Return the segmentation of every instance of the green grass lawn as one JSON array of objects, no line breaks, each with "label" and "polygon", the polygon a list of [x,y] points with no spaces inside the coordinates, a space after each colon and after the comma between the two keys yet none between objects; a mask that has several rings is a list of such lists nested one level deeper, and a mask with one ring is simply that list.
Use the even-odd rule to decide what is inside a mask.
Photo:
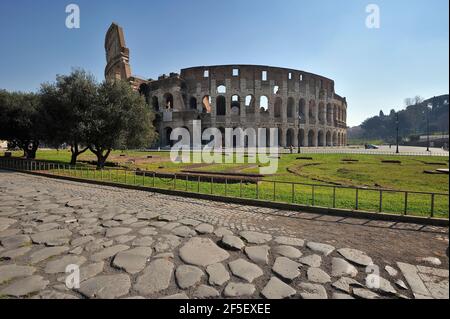
[{"label": "green grass lawn", "polygon": [[[448,175],[425,174],[424,170],[432,171],[438,168],[448,168],[448,158],[444,157],[365,155],[321,154],[286,154],[281,156],[277,173],[266,177],[257,185],[253,183],[222,184],[205,182],[198,183],[192,180],[187,181],[183,179],[143,177],[113,169],[107,169],[102,172],[96,172],[93,165],[79,164],[77,168],[92,168],[88,171],[68,171],[64,173],[89,178],[108,180],[121,183],[134,184],[197,192],[265,200],[338,208],[355,209],[357,205],[359,210],[380,211],[380,195],[378,190],[359,190],[358,195],[358,204],[356,200],[356,191],[352,189],[333,188],[332,185],[421,192],[448,193],[449,185]],[[168,152],[114,151],[110,161],[121,160],[120,154],[126,155],[126,159],[145,159],[149,156],[158,157],[157,163],[136,163],[122,161],[121,166],[131,169],[139,168],[149,171],[176,173],[184,169],[190,169],[209,172],[226,172],[259,173],[258,164],[249,163],[243,164],[222,164],[200,165],[172,163]],[[431,195],[409,194],[407,199],[408,203],[407,214],[429,216],[431,208]],[[404,214],[405,193],[383,192],[381,212]],[[70,152],[44,150],[37,153],[37,159],[66,164],[70,163]],[[435,216],[448,218],[448,196],[435,196]],[[83,160],[96,160],[93,154],[87,152],[78,159]],[[398,164],[382,163],[385,159],[402,161]],[[292,186],[291,182],[310,184],[318,184],[314,188],[310,185],[298,185]],[[300,156],[311,156],[312,160],[296,159]],[[12,156],[22,156],[21,151]],[[342,161],[350,159],[354,161]],[[335,191],[336,197],[333,201]]]}]

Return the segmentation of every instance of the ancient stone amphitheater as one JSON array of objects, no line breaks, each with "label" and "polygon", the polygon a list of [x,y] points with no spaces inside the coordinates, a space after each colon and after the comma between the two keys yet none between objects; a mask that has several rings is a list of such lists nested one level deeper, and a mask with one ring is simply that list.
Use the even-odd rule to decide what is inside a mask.
[{"label": "ancient stone amphitheater", "polygon": [[145,97],[157,114],[155,124],[160,136],[160,146],[171,145],[170,136],[173,129],[182,127],[187,129],[192,133],[194,120],[201,120],[202,130],[213,126],[224,132],[226,128],[278,128],[278,145],[282,147],[336,147],[345,145],[347,138],[347,100],[334,92],[334,81],[322,76],[298,70],[257,65],[226,65],[193,67],[181,70],[181,73],[172,73],[160,76],[157,80],[150,79],[146,80],[131,76],[129,61],[129,49],[126,48],[122,29],[114,23],[108,31],[105,45],[108,63],[105,72],[106,78],[120,78],[129,80]]}]

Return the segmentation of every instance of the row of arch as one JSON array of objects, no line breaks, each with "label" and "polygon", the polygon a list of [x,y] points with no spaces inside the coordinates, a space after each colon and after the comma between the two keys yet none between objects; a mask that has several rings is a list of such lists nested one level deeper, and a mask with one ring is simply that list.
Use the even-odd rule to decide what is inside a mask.
[{"label": "row of arch", "polygon": [[[292,128],[284,129],[278,128],[278,140],[275,142],[276,146],[289,148],[290,147],[338,147],[347,145],[347,135],[343,132],[327,130],[317,130],[311,129],[307,130],[303,129],[296,130]],[[169,139],[172,132],[172,127],[166,127],[163,134],[162,146],[171,146],[175,143]],[[225,127],[217,127],[222,134],[222,145],[225,145]],[[270,137],[268,133],[266,136],[266,145],[269,145]],[[188,127],[183,127],[189,131],[190,131]],[[236,140],[234,140],[234,145],[236,145]],[[246,147],[247,145],[247,139],[246,141]],[[207,143],[204,140],[203,143]]]},{"label": "row of arch", "polygon": [[[283,99],[280,97],[272,98],[273,118],[282,118],[284,110],[287,118],[299,118],[302,123],[306,123],[308,118],[309,123],[315,124],[317,120],[320,124],[333,124],[336,120],[345,123],[347,116],[345,107],[340,106],[336,104],[320,102],[317,104],[315,100],[311,100],[307,103],[302,97],[297,101],[292,97],[287,98],[286,108],[283,107]],[[213,113],[215,109],[215,115],[219,116],[232,115],[240,115],[243,110],[243,106],[245,106],[245,114],[253,114],[258,111],[261,113],[270,113],[270,98],[264,95],[259,97],[259,103],[256,103],[256,98],[252,95],[247,95],[244,100],[238,95],[232,95],[230,101],[227,101],[227,97],[223,95],[218,95],[213,103],[211,96],[206,95],[202,98],[200,104],[197,98],[193,96],[189,98],[188,105],[189,109],[196,110],[200,110],[204,113]],[[172,93],[165,93],[162,99],[164,109],[169,110],[173,109],[174,105],[174,99]],[[161,111],[161,106],[157,96],[151,97],[151,104],[154,110]]]}]

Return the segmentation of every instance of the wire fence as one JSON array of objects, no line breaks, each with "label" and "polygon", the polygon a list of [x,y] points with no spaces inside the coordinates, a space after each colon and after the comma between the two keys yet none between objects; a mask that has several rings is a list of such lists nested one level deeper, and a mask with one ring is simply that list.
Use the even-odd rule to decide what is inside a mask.
[{"label": "wire fence", "polygon": [[383,213],[445,218],[449,218],[449,193],[422,192],[414,191],[356,187],[268,180],[247,180],[236,177],[220,176],[210,176],[190,174],[176,174],[152,172],[119,168],[106,168],[99,170],[92,166],[75,166],[57,163],[3,158],[0,162],[0,168],[34,172],[60,176],[122,184],[158,189],[163,189],[184,192],[206,194],[234,198],[250,199],[269,202],[286,203],[312,207],[317,207]]}]

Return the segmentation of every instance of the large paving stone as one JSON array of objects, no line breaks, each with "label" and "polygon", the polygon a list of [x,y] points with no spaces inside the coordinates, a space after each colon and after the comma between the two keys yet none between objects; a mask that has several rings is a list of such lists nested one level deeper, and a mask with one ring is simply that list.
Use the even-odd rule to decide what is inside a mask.
[{"label": "large paving stone", "polygon": [[284,257],[278,257],[275,261],[274,265],[273,266],[272,271],[281,277],[287,280],[293,280],[299,276],[300,276],[300,272],[299,268],[300,264],[288,258]]},{"label": "large paving stone", "polygon": [[91,236],[86,236],[84,237],[80,237],[72,240],[71,242],[71,246],[74,247],[82,246],[86,244],[95,240],[95,237]]},{"label": "large paving stone", "polygon": [[275,277],[272,277],[268,283],[264,288],[261,293],[265,298],[270,299],[283,299],[291,297],[295,295],[296,294],[296,290],[279,279]]},{"label": "large paving stone", "polygon": [[139,234],[143,236],[153,236],[158,234],[157,230],[155,228],[151,227],[147,227],[138,231]]},{"label": "large paving stone", "polygon": [[216,264],[209,265],[206,269],[207,274],[208,272],[209,278],[209,283],[210,285],[214,285],[221,286],[230,280],[230,275],[224,265],[220,263],[216,263]]},{"label": "large paving stone", "polygon": [[233,235],[234,233],[230,230],[228,228],[222,227],[220,227],[214,231],[215,236],[221,238],[225,235]]},{"label": "large paving stone", "polygon": [[430,292],[429,291],[423,282],[418,273],[418,270],[416,266],[404,263],[398,262],[397,265],[401,271],[405,278],[408,284],[411,288],[414,294],[425,296],[430,296]]},{"label": "large paving stone", "polygon": [[220,295],[220,293],[214,288],[210,286],[204,285],[200,285],[196,290],[193,296],[195,298],[201,299],[212,298],[218,298]]},{"label": "large paving stone", "polygon": [[335,277],[339,277],[346,276],[354,278],[358,274],[358,270],[352,265],[345,260],[341,258],[333,258],[332,261],[332,276]]},{"label": "large paving stone", "polygon": [[274,248],[273,251],[277,254],[288,258],[297,259],[301,257],[302,255],[302,253],[297,249],[291,246],[283,245],[282,245]]},{"label": "large paving stone", "polygon": [[227,248],[233,250],[242,250],[245,246],[244,242],[238,237],[233,235],[226,235],[222,237],[221,244]]},{"label": "large paving stone", "polygon": [[66,267],[69,265],[76,265],[80,266],[84,264],[86,262],[86,258],[82,256],[78,256],[70,255],[60,258],[61,259],[51,261],[47,263],[45,269],[44,268],[45,273],[49,274],[64,273],[66,272]]},{"label": "large paving stone", "polygon": [[317,268],[321,266],[322,262],[322,257],[316,254],[315,254],[300,258],[299,261],[301,264],[306,265],[310,267],[314,267]]},{"label": "large paving stone", "polygon": [[150,220],[158,218],[160,214],[155,212],[139,212],[136,217],[140,220]]},{"label": "large paving stone", "polygon": [[301,283],[300,282],[299,287],[301,290],[300,294],[303,299],[328,299],[328,296],[326,290],[323,286],[318,284],[305,283]]},{"label": "large paving stone", "polygon": [[67,229],[53,229],[55,230],[46,231],[31,235],[31,238],[34,243],[39,244],[44,244],[53,246],[56,245],[62,245],[66,244],[70,242],[70,237],[72,236],[72,232]]},{"label": "large paving stone", "polygon": [[227,297],[235,297],[233,298],[240,297],[249,297],[253,295],[255,293],[256,289],[254,285],[250,284],[238,283],[231,282],[225,287],[224,292],[224,296]]},{"label": "large paving stone", "polygon": [[20,277],[30,276],[37,270],[33,267],[27,266],[21,266],[14,264],[9,264],[11,265],[6,265],[0,266],[0,284],[1,284],[12,279]]},{"label": "large paving stone", "polygon": [[228,259],[230,255],[224,250],[219,247],[211,240],[206,238],[202,238],[194,237],[189,240],[185,245],[180,248],[179,253],[180,257],[185,263],[198,266],[203,266],[203,267],[217,263]]},{"label": "large paving stone", "polygon": [[122,235],[125,235],[132,231],[132,229],[131,228],[119,227],[115,227],[113,228],[109,228],[106,232],[106,237],[114,237]]},{"label": "large paving stone", "polygon": [[100,261],[114,256],[118,253],[122,251],[128,250],[131,247],[124,245],[117,245],[115,246],[110,247],[103,249],[104,250],[98,252],[91,256],[91,260],[94,261]]},{"label": "large paving stone", "polygon": [[366,278],[366,284],[367,288],[380,292],[384,294],[389,294],[394,295],[398,293],[388,280],[375,274],[369,274]]},{"label": "large paving stone", "polygon": [[175,272],[175,276],[178,286],[182,289],[187,289],[198,284],[201,280],[204,275],[203,271],[197,267],[188,265],[182,265],[177,268]]},{"label": "large paving stone", "polygon": [[26,235],[13,235],[15,236],[5,237],[1,239],[0,238],[1,245],[7,249],[19,248],[20,247],[30,245],[31,243],[30,237]]},{"label": "large paving stone", "polygon": [[152,294],[159,292],[168,288],[172,277],[174,268],[174,264],[168,260],[162,259],[156,259],[150,263],[144,271],[142,275],[138,277],[134,289],[139,293],[143,295],[147,295]]},{"label": "large paving stone", "polygon": [[78,291],[85,296],[89,298],[108,299],[112,299],[120,297],[128,294],[130,290],[131,286],[131,281],[129,276],[125,274],[119,274],[117,275],[107,275],[94,277],[83,282],[82,282]]},{"label": "large paving stone", "polygon": [[265,264],[265,265],[269,263],[269,255],[270,247],[266,245],[261,245],[263,246],[259,246],[245,247],[245,252],[248,258],[254,262],[258,264]]},{"label": "large paving stone", "polygon": [[377,294],[367,289],[363,288],[354,288],[353,291],[353,295],[361,299],[377,299],[381,297]]},{"label": "large paving stone", "polygon": [[180,226],[173,229],[172,232],[175,235],[184,238],[192,237],[198,234],[191,228],[187,226]]},{"label": "large paving stone", "polygon": [[364,286],[355,280],[351,278],[346,277],[342,277],[331,285],[333,286],[333,287],[341,291],[345,292],[349,294],[352,292],[352,288],[356,287],[360,288],[364,287]]},{"label": "large paving stone", "polygon": [[214,228],[213,226],[209,224],[204,223],[195,227],[195,230],[200,234],[210,234],[214,232]]},{"label": "large paving stone", "polygon": [[272,240],[272,236],[271,235],[253,231],[242,231],[240,234],[241,237],[245,239],[247,243],[254,244],[264,244]]},{"label": "large paving stone", "polygon": [[10,260],[15,259],[24,255],[28,253],[31,249],[31,247],[22,247],[20,248],[19,248],[2,252],[0,252],[0,260]]},{"label": "large paving stone", "polygon": [[307,271],[307,275],[308,281],[315,283],[324,284],[330,282],[331,282],[331,278],[326,272],[319,268],[310,267]]},{"label": "large paving stone", "polygon": [[327,256],[332,253],[335,249],[336,248],[332,246],[327,244],[312,242],[308,242],[306,246],[310,249],[314,251],[322,254],[326,256]]},{"label": "large paving stone", "polygon": [[274,241],[278,244],[280,245],[295,246],[299,247],[303,247],[305,242],[303,239],[287,237],[283,236],[278,236],[280,237],[276,237]]},{"label": "large paving stone", "polygon": [[64,246],[60,247],[49,247],[41,249],[37,251],[36,251],[30,255],[30,263],[32,264],[36,264],[49,258],[60,255],[68,251],[70,247]]},{"label": "large paving stone", "polygon": [[263,275],[263,272],[261,268],[255,264],[249,262],[241,258],[241,259],[236,260],[229,263],[229,266],[232,273],[237,277],[245,280],[250,283],[251,283],[257,278]]},{"label": "large paving stone", "polygon": [[338,252],[340,254],[346,259],[351,262],[361,266],[368,266],[373,264],[373,263],[372,259],[363,252],[355,249],[345,248],[343,249],[339,249]]},{"label": "large paving stone", "polygon": [[115,257],[113,261],[113,266],[120,269],[124,270],[130,274],[134,274],[138,273],[144,269],[146,265],[148,259],[152,253],[152,249],[148,247],[138,247],[133,249],[125,251],[119,252]]},{"label": "large paving stone", "polygon": [[140,238],[135,239],[132,243],[132,246],[149,247],[153,245],[155,241],[155,240],[153,237],[149,236],[145,236]]},{"label": "large paving stone", "polygon": [[170,252],[176,248],[181,244],[180,238],[174,235],[170,234],[166,234],[157,239],[157,240],[153,247],[156,253]]},{"label": "large paving stone", "polygon": [[49,283],[49,281],[40,276],[30,276],[16,281],[10,285],[0,291],[0,295],[7,296],[18,297],[22,297],[30,295],[32,293],[37,292],[46,288]]}]

